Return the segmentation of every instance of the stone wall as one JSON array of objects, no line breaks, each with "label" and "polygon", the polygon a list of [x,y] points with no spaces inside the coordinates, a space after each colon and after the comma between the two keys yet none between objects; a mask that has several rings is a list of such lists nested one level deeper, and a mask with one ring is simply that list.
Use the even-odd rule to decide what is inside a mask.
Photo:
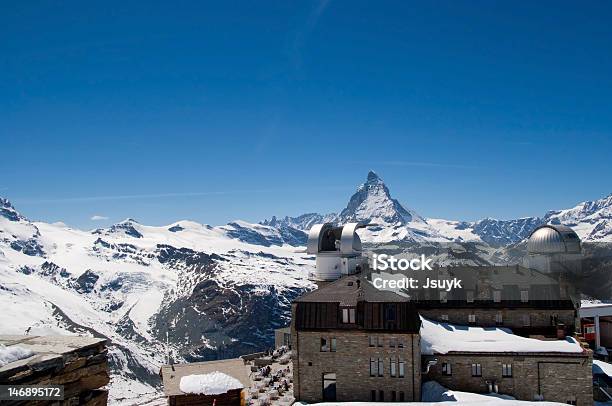
[{"label": "stone wall", "polygon": [[[438,362],[422,380],[435,380],[444,386],[454,390],[480,393],[489,392],[488,382],[497,384],[499,393],[511,395],[521,400],[533,400],[538,399],[538,394],[542,395],[543,400],[565,403],[572,401],[581,406],[593,404],[592,371],[592,351],[587,351],[582,354],[563,354],[559,355],[541,354],[523,354],[519,355],[495,354],[449,354],[429,356],[425,359],[437,358]],[[502,377],[502,364],[512,364],[512,377]],[[472,377],[472,366],[475,362],[481,365],[481,377]],[[451,375],[445,375],[442,370],[444,363],[451,363]]]},{"label": "stone wall", "polygon": [[[405,401],[420,400],[421,375],[420,336],[416,334],[398,334],[398,333],[337,330],[292,332],[293,347],[294,395],[298,401],[319,402],[323,400],[323,373],[336,373],[336,401],[370,401],[372,389],[376,391],[377,400],[379,397],[379,391],[383,391],[385,401],[392,401],[392,392],[396,393],[396,400],[400,401],[400,392],[403,392]],[[403,360],[405,364],[404,377],[390,377],[390,358]],[[370,377],[370,358],[383,359],[383,377]],[[336,352],[322,352],[320,347],[322,337],[336,339]],[[369,347],[369,336],[380,337],[382,346]],[[391,347],[393,341],[403,343],[403,348]],[[399,376],[399,368],[395,370]]]},{"label": "stone wall", "polygon": [[284,345],[285,345],[285,335],[291,333],[291,331],[290,327],[286,327],[284,328],[276,329],[275,332],[275,348],[278,348]]}]

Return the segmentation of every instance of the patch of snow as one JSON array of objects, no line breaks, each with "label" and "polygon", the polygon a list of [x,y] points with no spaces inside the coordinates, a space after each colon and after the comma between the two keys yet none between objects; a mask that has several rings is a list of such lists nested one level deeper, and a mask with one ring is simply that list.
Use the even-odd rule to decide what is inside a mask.
[{"label": "patch of snow", "polygon": [[568,337],[564,340],[540,340],[514,335],[510,329],[493,327],[488,328],[457,325],[432,321],[421,316],[422,326],[421,324],[422,354],[445,354],[449,352],[510,352],[514,353],[537,352],[582,353],[583,349],[575,339]]},{"label": "patch of snow", "polygon": [[593,299],[589,300],[582,300],[581,303],[581,308],[585,308],[602,307],[612,306],[612,301],[610,300],[604,300]]},{"label": "patch of snow", "polygon": [[[427,406],[439,406],[443,405],[456,406],[486,405],[497,406],[525,406],[529,405],[540,406],[558,406],[562,405],[561,403],[540,401],[536,402],[517,400],[511,396],[494,393],[486,394],[480,394],[450,390],[446,388],[434,381],[427,381],[422,386],[422,402],[401,402],[400,405]],[[372,405],[372,402],[326,402],[314,404],[320,406],[367,406]],[[398,405],[398,402],[376,402],[375,405],[391,406]],[[294,405],[306,405],[306,403],[298,402]]]},{"label": "patch of snow", "polygon": [[188,375],[181,378],[179,386],[180,390],[185,393],[211,395],[222,394],[234,389],[241,389],[244,387],[240,381],[228,375],[218,371],[215,371],[211,373],[198,375]]},{"label": "patch of snow", "polygon": [[612,364],[608,363],[598,360],[593,360],[593,363],[592,368],[593,374],[604,374],[608,376],[608,377],[612,377]]},{"label": "patch of snow", "polygon": [[33,352],[27,349],[17,346],[8,346],[0,345],[0,367],[1,367],[13,362],[30,357],[35,354]]}]

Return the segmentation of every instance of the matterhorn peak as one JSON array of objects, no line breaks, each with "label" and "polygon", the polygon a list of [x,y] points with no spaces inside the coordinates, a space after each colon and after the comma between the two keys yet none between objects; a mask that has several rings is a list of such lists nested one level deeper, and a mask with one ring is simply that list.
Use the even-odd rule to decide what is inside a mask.
[{"label": "matterhorn peak", "polygon": [[346,208],[341,212],[340,217],[341,222],[353,222],[355,221],[369,223],[371,222],[383,225],[403,225],[413,221],[424,221],[417,214],[405,209],[399,202],[391,197],[389,190],[380,177],[373,171],[369,171],[366,182],[362,184],[358,187],[356,192],[351,198]]}]

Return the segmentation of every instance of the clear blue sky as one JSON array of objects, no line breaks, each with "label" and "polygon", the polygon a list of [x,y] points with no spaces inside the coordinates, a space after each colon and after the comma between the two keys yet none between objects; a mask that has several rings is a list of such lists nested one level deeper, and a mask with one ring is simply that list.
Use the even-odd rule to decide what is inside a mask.
[{"label": "clear blue sky", "polygon": [[[421,2],[325,1],[278,1],[264,2],[84,2],[56,1],[2,2],[0,12],[0,195],[6,196],[28,217],[89,228],[132,217],[149,224],[164,224],[186,218],[217,225],[238,218],[255,222],[268,216],[340,210],[370,168],[378,172],[401,202],[425,216],[471,220],[489,216],[501,218],[543,214],[546,209],[569,207],[582,200],[599,198],[612,192],[612,2],[425,1]],[[107,221],[90,221],[93,215],[109,217]]]}]

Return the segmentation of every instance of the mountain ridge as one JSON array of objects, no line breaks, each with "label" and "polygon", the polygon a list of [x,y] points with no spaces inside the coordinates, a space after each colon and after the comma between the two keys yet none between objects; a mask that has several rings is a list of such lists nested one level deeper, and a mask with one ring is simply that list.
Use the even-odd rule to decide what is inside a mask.
[{"label": "mountain ridge", "polygon": [[339,214],[333,213],[324,215],[316,213],[309,213],[293,217],[273,217],[269,220],[264,220],[260,223],[277,226],[286,225],[307,232],[310,227],[318,222],[342,223],[359,221],[365,223],[383,223],[379,225],[388,229],[384,232],[380,229],[361,232],[364,240],[374,242],[409,241],[481,241],[493,246],[500,246],[516,243],[528,237],[533,229],[543,224],[563,224],[575,228],[580,237],[586,241],[612,241],[612,194],[600,199],[580,202],[572,208],[559,210],[549,210],[542,216],[533,216],[504,220],[488,217],[475,221],[448,220],[422,217],[412,210],[406,208],[397,200],[392,198],[389,189],[375,172],[370,171],[365,182],[360,185]]}]

